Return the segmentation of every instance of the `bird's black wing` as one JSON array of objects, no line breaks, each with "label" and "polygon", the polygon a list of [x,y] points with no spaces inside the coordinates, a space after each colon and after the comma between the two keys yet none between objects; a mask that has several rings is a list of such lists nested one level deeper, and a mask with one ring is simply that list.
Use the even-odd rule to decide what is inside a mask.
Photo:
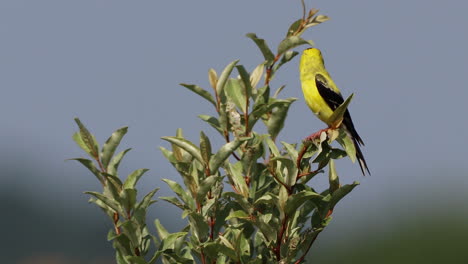
[{"label": "bird's black wing", "polygon": [[[344,101],[344,100],[341,94],[336,92],[327,86],[325,77],[321,74],[317,74],[315,79],[318,92],[327,104],[333,111],[337,109]],[[363,174],[365,174],[364,171],[365,169],[370,174],[369,170],[359,145],[364,145],[364,143],[357,132],[355,128],[350,114],[347,109],[343,116],[342,124],[343,124],[353,140],[355,147],[356,151],[356,155]]]},{"label": "bird's black wing", "polygon": [[328,86],[326,80],[324,76],[320,74],[317,74],[315,78],[316,84],[318,91],[321,96],[325,101],[327,104],[333,111],[341,105],[344,101],[342,95],[336,92],[330,88]]}]

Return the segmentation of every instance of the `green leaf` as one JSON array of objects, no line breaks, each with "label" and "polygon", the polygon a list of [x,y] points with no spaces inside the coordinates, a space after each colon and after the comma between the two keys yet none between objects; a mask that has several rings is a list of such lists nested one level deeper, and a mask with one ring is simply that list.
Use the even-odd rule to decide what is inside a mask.
[{"label": "green leaf", "polygon": [[200,150],[203,161],[203,164],[208,165],[212,154],[211,145],[209,138],[201,131],[200,134]]},{"label": "green leaf", "polygon": [[225,89],[226,94],[229,99],[244,113],[246,112],[246,96],[244,92],[245,92],[240,83],[240,80],[232,78],[230,78],[227,82]]},{"label": "green leaf", "polygon": [[224,192],[222,195],[225,197],[230,198],[228,197],[234,198],[238,205],[240,205],[245,211],[250,213],[253,211],[253,207],[252,206],[246,198],[240,194],[239,194],[232,192]]},{"label": "green leaf", "polygon": [[288,158],[279,157],[275,157],[271,160],[275,161],[279,161],[281,166],[281,167],[278,168],[278,173],[279,175],[283,175],[284,179],[284,183],[288,186],[291,187],[295,185],[297,176],[297,169],[296,165],[294,161]]},{"label": "green leaf", "polygon": [[343,147],[346,152],[347,156],[350,158],[353,163],[356,161],[356,151],[354,143],[351,137],[349,137],[347,133],[343,127],[340,127],[339,131],[339,135],[337,139],[336,139],[339,144]]},{"label": "green leaf", "polygon": [[74,134],[74,139],[76,143],[92,157],[97,160],[99,157],[99,147],[97,142],[95,138],[81,122],[79,119],[80,118],[76,118],[74,119],[79,128],[79,135],[80,139],[78,139]]},{"label": "green leaf", "polygon": [[298,52],[289,50],[285,52],[281,58],[281,59],[278,64],[275,65],[273,71],[276,72],[281,66],[290,61],[296,56],[300,53]]},{"label": "green leaf", "polygon": [[140,230],[137,225],[139,225],[137,223],[131,220],[126,220],[128,221],[125,221],[119,226],[122,227],[123,233],[124,234],[129,238],[131,243],[134,247],[138,246],[141,239],[141,234]]},{"label": "green leaf", "polygon": [[[258,89],[257,94],[255,98],[254,106],[253,108],[253,112],[257,110],[257,108],[258,108],[264,105],[269,101],[270,92],[270,88],[269,84]],[[259,116],[261,116],[260,114]]]},{"label": "green leaf", "polygon": [[100,200],[94,198],[90,198],[88,201],[89,203],[93,203],[103,210],[104,213],[111,219],[113,219],[115,211]]},{"label": "green leaf", "polygon": [[113,156],[115,151],[120,143],[123,136],[127,133],[128,129],[128,127],[124,127],[115,131],[108,139],[103,146],[100,155],[101,162],[103,166],[107,170],[109,163]]},{"label": "green leaf", "polygon": [[159,199],[170,203],[174,205],[183,210],[187,209],[189,207],[185,205],[177,198],[175,197],[169,197],[165,196],[163,197],[159,197]]},{"label": "green leaf", "polygon": [[223,131],[223,130],[219,121],[214,117],[206,115],[199,115],[198,117],[209,124],[215,129],[222,135],[224,136]]},{"label": "green leaf", "polygon": [[266,63],[261,63],[253,70],[250,76],[250,79],[251,87],[255,89],[252,91],[254,91],[262,77],[264,72],[265,64]]},{"label": "green leaf", "polygon": [[312,191],[302,191],[297,193],[290,196],[289,197],[286,202],[285,209],[285,214],[289,215],[293,213],[301,206],[306,202],[311,199],[322,199],[321,195]]},{"label": "green leaf", "polygon": [[170,179],[162,179],[172,190],[173,191],[188,205],[190,205],[192,199],[188,196],[186,192],[177,182],[169,180]]},{"label": "green leaf", "polygon": [[265,221],[263,217],[257,217],[259,218],[255,218],[253,224],[260,230],[263,235],[263,236],[268,240],[264,242],[274,241],[276,240],[277,232],[271,224]]},{"label": "green leaf", "polygon": [[218,80],[217,74],[215,70],[211,68],[210,67],[208,74],[208,76],[210,84],[215,91],[216,91],[216,88]]},{"label": "green leaf", "polygon": [[332,158],[329,162],[329,185],[330,185],[329,189],[332,193],[338,189],[340,185],[338,176],[336,171],[335,164],[334,160]]},{"label": "green leaf", "polygon": [[[253,88],[251,84],[251,77],[249,73],[248,73],[243,65],[237,65],[236,67],[238,71],[240,76],[243,83],[246,91],[245,90],[244,94],[246,98],[250,98],[252,95]],[[247,101],[244,101],[244,105],[246,102]]]},{"label": "green leaf", "polygon": [[128,152],[132,149],[130,148],[127,149],[121,152],[114,156],[110,162],[107,167],[107,173],[113,175],[117,177],[118,175],[118,168],[120,164],[121,161],[126,154]]},{"label": "green leaf", "polygon": [[201,202],[202,201],[203,201],[206,196],[206,195],[220,178],[215,176],[210,176],[206,178],[199,184],[199,186],[197,194],[197,200]]},{"label": "green leaf", "polygon": [[97,199],[102,202],[106,205],[112,209],[116,212],[118,212],[120,211],[120,207],[117,201],[106,196],[102,194],[101,193],[88,191],[89,192],[85,192],[85,194],[88,194],[95,197]]},{"label": "green leaf", "polygon": [[295,33],[296,33],[300,25],[302,24],[303,20],[304,19],[299,19],[297,20],[291,24],[287,32],[287,37],[289,37],[293,35]]},{"label": "green leaf", "polygon": [[274,61],[275,57],[275,56],[268,46],[264,39],[259,38],[253,33],[249,33],[245,35],[247,36],[247,37],[253,40],[258,47],[262,53],[264,57],[267,62],[267,65],[269,65]]},{"label": "green leaf", "polygon": [[259,198],[255,201],[254,205],[267,204],[273,204],[273,205],[277,204],[278,200],[278,197],[275,195],[271,193],[267,193]]},{"label": "green leaf", "polygon": [[275,157],[281,156],[281,155],[276,145],[272,139],[268,138],[266,138],[266,142],[269,148],[271,154]]},{"label": "green leaf", "polygon": [[275,92],[273,96],[273,98],[277,98],[277,97],[282,90],[287,86],[283,85],[282,86],[278,88]]},{"label": "green leaf", "polygon": [[195,235],[197,240],[202,243],[208,237],[209,227],[204,217],[196,213],[192,213],[190,214],[189,215],[189,223],[192,228],[193,232],[193,235]]},{"label": "green leaf", "polygon": [[232,71],[235,66],[239,61],[240,60],[236,60],[227,65],[221,74],[217,83],[216,90],[216,91],[220,96],[223,92],[223,90],[230,75]]},{"label": "green leaf", "polygon": [[330,19],[328,16],[322,15],[316,15],[312,20],[308,22],[305,28],[309,28],[310,27],[315,26],[326,21]]},{"label": "green leaf", "polygon": [[182,237],[187,235],[187,232],[179,232],[175,233],[172,233],[168,235],[163,239],[162,240],[159,249],[160,252],[163,252],[168,249],[172,249],[174,248],[174,244],[178,238]]},{"label": "green leaf", "polygon": [[160,239],[161,240],[165,239],[170,233],[166,230],[162,224],[161,224],[159,219],[155,219],[154,224],[156,228],[156,230]]},{"label": "green leaf", "polygon": [[201,163],[203,163],[203,159],[201,156],[200,149],[191,142],[185,139],[177,137],[162,137],[162,139],[174,144],[186,151],[193,157],[199,161]]},{"label": "green leaf", "polygon": [[73,134],[72,138],[79,147],[83,150],[89,155],[90,155],[90,151],[83,140],[80,134],[80,132],[77,132]]},{"label": "green leaf", "polygon": [[104,180],[102,176],[100,171],[96,168],[94,162],[88,159],[80,158],[69,159],[71,160],[75,160],[79,162],[91,171],[101,183],[102,184],[104,184]]},{"label": "green leaf", "polygon": [[270,118],[267,122],[267,126],[268,132],[271,136],[274,140],[275,139],[284,126],[284,124],[290,105],[296,100],[298,99],[295,98],[290,98],[285,100],[281,100],[281,104],[278,105],[273,111]]},{"label": "green leaf", "polygon": [[135,189],[124,189],[121,194],[122,203],[126,211],[126,212],[130,212],[131,210],[135,208],[137,192]]},{"label": "green leaf", "polygon": [[138,181],[144,173],[145,173],[150,169],[138,169],[133,172],[128,176],[123,185],[123,188],[126,189],[133,189]]},{"label": "green leaf", "polygon": [[314,45],[314,43],[310,40],[305,40],[302,38],[298,36],[290,36],[286,38],[278,45],[278,54],[282,54],[289,50],[299,46],[302,45],[307,44],[313,47]]},{"label": "green leaf", "polygon": [[351,184],[345,185],[340,188],[334,192],[332,194],[330,202],[330,207],[333,208],[338,202],[355,188],[360,183],[355,181],[353,184]]},{"label": "green leaf", "polygon": [[216,103],[211,94],[207,91],[200,87],[196,85],[191,84],[187,84],[181,83],[180,85],[190,90],[204,98],[214,105],[216,108]]},{"label": "green leaf", "polygon": [[228,164],[229,172],[228,176],[229,175],[235,186],[237,191],[238,192],[246,198],[248,198],[249,192],[249,190],[244,178],[242,175],[242,164],[243,163],[239,162],[235,164]]},{"label": "green leaf", "polygon": [[233,218],[248,219],[250,219],[250,217],[245,211],[241,210],[236,210],[238,211],[231,211],[229,215],[226,218],[226,220],[229,220]]},{"label": "green leaf", "polygon": [[142,257],[138,256],[126,256],[126,260],[130,263],[135,264],[147,264],[146,260]]},{"label": "green leaf", "polygon": [[[218,256],[219,254],[227,256],[233,261],[235,261],[238,259],[234,247],[225,237],[221,236],[219,236],[221,241],[221,243],[217,243],[213,242],[206,243],[205,248],[206,253],[210,255],[211,256]],[[215,263],[219,264],[219,260]]]},{"label": "green leaf", "polygon": [[152,201],[152,199],[155,194],[159,189],[160,188],[156,188],[154,189],[146,195],[144,197],[140,202],[140,203],[137,204],[135,208],[138,209],[142,209],[146,210],[151,204],[155,202],[153,199]]},{"label": "green leaf", "polygon": [[355,94],[351,94],[339,107],[335,109],[331,117],[329,119],[331,125],[332,123],[332,126],[337,127],[341,122],[349,104],[351,101],[354,95]]},{"label": "green leaf", "polygon": [[250,139],[246,137],[244,138],[237,138],[233,141],[227,143],[220,148],[217,153],[213,156],[212,157],[210,161],[210,167],[211,173],[212,175],[216,173],[219,168],[224,162],[244,141]]},{"label": "green leaf", "polygon": [[298,153],[296,149],[295,145],[293,145],[283,141],[281,141],[282,144],[285,148],[289,155],[293,161],[296,161],[298,157]]}]

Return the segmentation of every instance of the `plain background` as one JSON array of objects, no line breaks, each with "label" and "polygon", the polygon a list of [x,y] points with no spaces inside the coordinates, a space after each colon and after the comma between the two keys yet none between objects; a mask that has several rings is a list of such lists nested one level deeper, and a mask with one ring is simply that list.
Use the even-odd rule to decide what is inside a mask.
[{"label": "plain background", "polygon": [[[0,250],[4,263],[112,263],[112,248],[105,238],[110,225],[99,209],[87,203],[86,190],[99,190],[99,185],[93,176],[77,163],[65,159],[85,155],[70,138],[77,129],[72,119],[79,116],[101,143],[116,129],[123,126],[131,127],[121,146],[133,148],[122,165],[123,174],[142,167],[151,169],[141,180],[141,195],[160,185],[159,196],[170,195],[161,178],[179,180],[179,176],[159,152],[158,146],[169,146],[159,137],[171,135],[181,126],[187,138],[197,141],[200,129],[215,137],[212,129],[197,118],[197,114],[214,114],[213,109],[200,98],[178,85],[182,82],[197,84],[208,89],[207,70],[212,67],[218,71],[237,58],[250,70],[263,61],[262,56],[246,33],[253,32],[266,40],[273,49],[283,37],[289,25],[302,15],[300,1],[243,0],[235,1],[122,1],[115,0],[85,1],[51,1],[1,0],[0,5],[0,204],[2,236]],[[350,108],[355,124],[366,144],[363,150],[372,173],[371,177],[362,177],[358,166],[345,159],[338,161],[338,171],[344,183],[358,180],[362,184],[336,208],[333,221],[311,250],[311,260],[315,263],[414,263],[467,263],[468,211],[467,124],[465,114],[467,107],[468,43],[466,1],[363,1],[306,1],[309,6],[318,8],[332,19],[304,33],[304,38],[312,39],[322,51],[329,71],[345,96],[356,93]],[[298,76],[298,57],[284,67],[272,83],[273,88],[287,84],[282,96],[300,98],[292,107],[280,140],[296,142],[323,126],[304,104]],[[178,210],[160,201],[151,208],[149,224],[157,217],[173,233],[183,224]],[[218,148],[222,140],[215,139]]]}]

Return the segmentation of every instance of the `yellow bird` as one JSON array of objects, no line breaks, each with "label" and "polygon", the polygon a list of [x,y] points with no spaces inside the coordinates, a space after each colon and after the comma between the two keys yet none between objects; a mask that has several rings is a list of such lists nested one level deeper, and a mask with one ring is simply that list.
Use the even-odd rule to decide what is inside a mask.
[{"label": "yellow bird", "polygon": [[364,145],[354,126],[351,116],[347,109],[344,115],[341,123],[335,124],[330,119],[335,109],[341,105],[344,101],[340,91],[325,68],[324,61],[319,49],[313,48],[309,48],[304,51],[300,61],[299,70],[303,93],[307,104],[314,114],[331,128],[335,128],[340,126],[344,128],[347,134],[353,141],[356,150],[356,154],[363,176],[366,170],[370,176],[370,173],[360,147]]}]

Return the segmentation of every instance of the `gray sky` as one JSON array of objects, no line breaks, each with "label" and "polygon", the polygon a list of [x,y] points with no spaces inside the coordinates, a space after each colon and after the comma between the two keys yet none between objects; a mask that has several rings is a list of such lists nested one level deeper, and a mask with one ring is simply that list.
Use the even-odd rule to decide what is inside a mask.
[{"label": "gray sky", "polygon": [[[213,109],[177,83],[194,83],[208,89],[207,70],[211,68],[221,71],[224,66],[237,58],[250,70],[262,61],[261,53],[245,35],[250,31],[267,40],[271,48],[276,47],[290,23],[301,16],[300,1],[243,0],[235,1],[50,1],[2,0],[0,4],[0,136],[0,167],[15,166],[42,172],[47,175],[39,178],[32,174],[3,173],[0,191],[17,190],[40,205],[53,200],[57,208],[66,208],[71,200],[86,210],[91,210],[83,191],[98,188],[96,180],[78,164],[63,160],[84,155],[70,137],[77,130],[72,118],[79,117],[102,143],[115,128],[131,126],[122,146],[134,148],[122,166],[125,173],[142,166],[152,169],[143,179],[145,191],[162,184],[161,178],[179,179],[175,172],[158,151],[158,146],[168,146],[159,137],[173,134],[181,126],[189,139],[197,141],[200,129],[215,136],[212,130],[195,116],[199,114],[214,114]],[[303,37],[313,40],[323,53],[327,68],[345,96],[356,93],[350,108],[356,127],[366,143],[363,151],[372,173],[371,177],[362,178],[358,165],[346,160],[339,161],[337,168],[343,182],[361,181],[362,185],[344,202],[343,209],[335,219],[346,218],[347,212],[368,208],[378,216],[382,205],[395,206],[413,203],[425,209],[424,200],[444,204],[462,204],[468,183],[466,100],[468,96],[465,80],[468,74],[467,2],[462,1],[306,1],[332,19],[308,31]],[[300,87],[296,59],[284,68],[272,83],[274,88],[287,84],[283,96],[300,98],[292,107],[280,140],[297,142],[314,131],[324,127],[305,105]],[[426,190],[435,190],[435,194],[448,196],[442,201]]]}]

